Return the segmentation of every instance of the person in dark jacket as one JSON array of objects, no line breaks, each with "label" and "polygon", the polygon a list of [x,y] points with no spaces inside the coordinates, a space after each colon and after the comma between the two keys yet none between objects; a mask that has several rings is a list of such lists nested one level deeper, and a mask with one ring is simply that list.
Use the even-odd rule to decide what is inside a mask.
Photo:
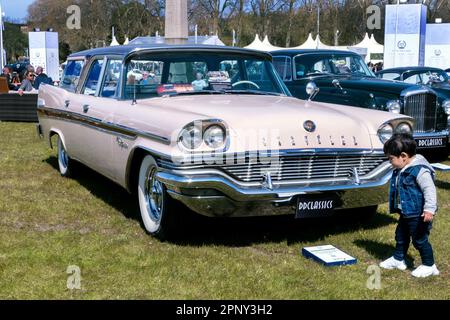
[{"label": "person in dark jacket", "polygon": [[411,239],[414,246],[420,253],[422,264],[410,273],[415,277],[427,277],[433,275],[440,275],[434,261],[433,249],[428,239],[432,225],[433,220],[437,210],[437,199],[434,178],[435,171],[424,157],[416,154],[417,145],[413,137],[407,134],[396,134],[385,143],[384,150],[394,169],[390,183],[389,202],[390,213],[399,213],[400,217],[395,234],[396,246],[393,256],[379,264],[381,268],[388,269],[395,269],[406,270],[405,258]]},{"label": "person in dark jacket", "polygon": [[43,71],[43,68],[39,66],[39,67],[36,68],[36,77],[33,86],[37,91],[42,83],[47,84],[51,84],[53,83],[52,78],[48,77]]},{"label": "person in dark jacket", "polygon": [[0,77],[3,77],[7,79],[7,82],[9,90],[16,90],[16,86],[12,84],[12,77],[10,68],[7,66],[5,66],[2,71],[2,74],[0,74]]}]

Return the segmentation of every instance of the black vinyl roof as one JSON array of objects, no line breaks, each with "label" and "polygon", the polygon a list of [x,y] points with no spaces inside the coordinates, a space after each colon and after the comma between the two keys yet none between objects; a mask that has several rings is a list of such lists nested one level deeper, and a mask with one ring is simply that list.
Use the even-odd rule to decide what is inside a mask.
[{"label": "black vinyl roof", "polygon": [[187,50],[212,51],[233,53],[237,53],[257,55],[267,58],[271,58],[270,54],[265,52],[254,50],[234,47],[207,45],[197,45],[199,44],[191,45],[179,45],[157,44],[152,45],[141,45],[143,46],[129,45],[115,46],[91,49],[71,54],[68,58],[70,59],[82,57],[83,58],[87,58],[99,55],[111,55],[125,57],[133,52],[145,51],[146,52],[154,50],[159,51],[163,50],[166,51],[171,50],[178,51]]},{"label": "black vinyl roof", "polygon": [[358,54],[352,51],[341,50],[325,49],[284,49],[286,50],[281,50],[271,51],[270,53],[274,56],[282,55],[295,56],[295,55],[311,53],[316,54],[351,54],[358,55]]},{"label": "black vinyl roof", "polygon": [[402,73],[412,71],[442,71],[440,72],[445,71],[442,69],[433,67],[419,66],[412,66],[408,67],[399,67],[384,69],[381,71],[378,72],[381,73],[387,73],[391,72]]}]

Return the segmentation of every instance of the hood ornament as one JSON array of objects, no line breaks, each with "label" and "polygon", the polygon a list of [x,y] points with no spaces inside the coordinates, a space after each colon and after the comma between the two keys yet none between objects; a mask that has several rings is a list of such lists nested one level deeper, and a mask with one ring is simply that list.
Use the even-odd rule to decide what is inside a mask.
[{"label": "hood ornament", "polygon": [[315,131],[316,129],[316,125],[313,121],[309,120],[308,120],[304,122],[303,127],[306,131],[311,133]]}]

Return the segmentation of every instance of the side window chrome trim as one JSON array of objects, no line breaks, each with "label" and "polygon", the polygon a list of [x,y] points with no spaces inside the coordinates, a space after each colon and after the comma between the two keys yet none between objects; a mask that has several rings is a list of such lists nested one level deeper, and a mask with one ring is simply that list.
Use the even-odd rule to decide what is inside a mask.
[{"label": "side window chrome trim", "polygon": [[291,75],[291,79],[289,80],[285,80],[285,76],[282,77],[280,74],[280,78],[281,77],[283,81],[293,81],[294,79],[293,69],[292,62],[292,58],[290,56],[286,55],[279,55],[277,56],[273,56],[273,60],[275,60],[277,58],[284,58],[286,62],[288,59],[289,61],[289,63],[288,64],[290,69]]}]

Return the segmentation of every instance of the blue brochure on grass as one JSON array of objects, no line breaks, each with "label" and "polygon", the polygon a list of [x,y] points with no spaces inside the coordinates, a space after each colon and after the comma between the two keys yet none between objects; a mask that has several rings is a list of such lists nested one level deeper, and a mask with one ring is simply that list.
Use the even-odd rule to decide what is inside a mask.
[{"label": "blue brochure on grass", "polygon": [[347,265],[354,264],[358,261],[355,258],[349,255],[337,248],[331,245],[325,245],[321,246],[308,247],[302,248],[302,253],[305,257],[313,259],[320,263],[325,264],[323,265],[328,266]]}]

